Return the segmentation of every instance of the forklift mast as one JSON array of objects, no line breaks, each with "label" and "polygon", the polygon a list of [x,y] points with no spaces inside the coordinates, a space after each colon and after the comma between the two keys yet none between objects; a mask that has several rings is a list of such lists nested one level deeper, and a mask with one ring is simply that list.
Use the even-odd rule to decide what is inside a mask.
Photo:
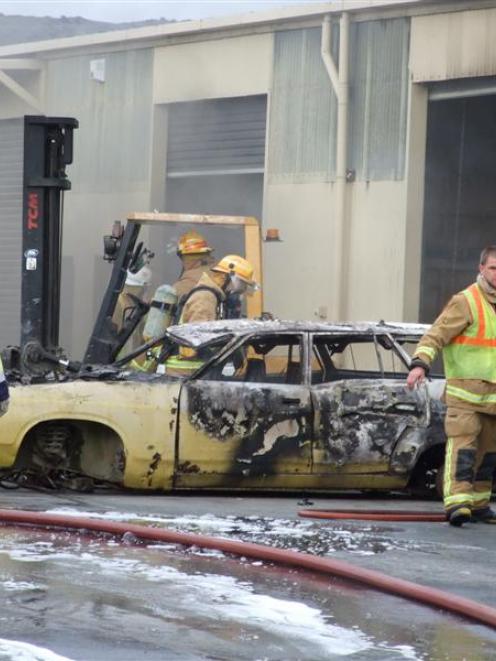
[{"label": "forklift mast", "polygon": [[73,161],[73,130],[79,126],[75,118],[34,116],[25,116],[24,123],[23,229],[22,246],[23,254],[22,281],[21,347],[36,341],[47,352],[58,352],[59,339],[60,289],[61,269],[63,191],[71,189],[71,182],[67,179],[65,168]]},{"label": "forklift mast", "polygon": [[145,304],[137,307],[137,314],[132,317],[130,325],[120,333],[115,327],[112,320],[119,296],[124,286],[128,269],[132,261],[136,243],[140,230],[140,223],[128,222],[122,235],[116,255],[112,259],[114,264],[109,282],[84,357],[84,364],[110,364],[115,360],[119,351],[123,346],[141,318],[146,312],[149,306]]},{"label": "forklift mast", "polygon": [[[84,357],[84,364],[112,364],[117,358],[120,351],[142,317],[148,311],[149,305],[138,301],[136,307],[125,326],[119,330],[112,321],[116,305],[126,279],[127,271],[142,248],[142,243],[137,243],[141,226],[175,226],[184,229],[192,226],[200,228],[211,225],[225,227],[240,227],[244,230],[245,256],[254,266],[256,282],[262,283],[262,257],[260,224],[256,218],[243,216],[201,215],[177,213],[137,212],[129,214],[124,231],[118,242],[114,242],[110,236],[104,237],[104,247],[109,249],[106,259],[114,262],[111,276]],[[247,316],[253,318],[262,315],[263,303],[262,292],[258,291],[247,300]]]}]

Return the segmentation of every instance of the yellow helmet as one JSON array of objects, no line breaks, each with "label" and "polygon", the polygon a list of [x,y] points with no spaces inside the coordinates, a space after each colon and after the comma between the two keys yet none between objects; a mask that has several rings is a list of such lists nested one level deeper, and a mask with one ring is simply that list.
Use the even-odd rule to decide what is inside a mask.
[{"label": "yellow helmet", "polygon": [[227,255],[220,260],[211,270],[231,275],[236,275],[250,287],[256,287],[257,285],[253,279],[254,267],[245,259],[238,255]]},{"label": "yellow helmet", "polygon": [[178,255],[201,254],[212,252],[212,248],[208,244],[204,237],[194,230],[190,230],[181,236],[178,241],[177,251]]}]

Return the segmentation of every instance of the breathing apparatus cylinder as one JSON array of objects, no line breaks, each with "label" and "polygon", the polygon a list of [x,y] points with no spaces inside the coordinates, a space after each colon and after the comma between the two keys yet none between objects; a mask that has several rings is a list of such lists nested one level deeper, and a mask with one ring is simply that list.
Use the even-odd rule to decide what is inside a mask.
[{"label": "breathing apparatus cylinder", "polygon": [[143,337],[146,342],[163,334],[173,321],[178,299],[175,289],[171,285],[163,284],[157,288],[154,294],[146,320],[143,332]]}]

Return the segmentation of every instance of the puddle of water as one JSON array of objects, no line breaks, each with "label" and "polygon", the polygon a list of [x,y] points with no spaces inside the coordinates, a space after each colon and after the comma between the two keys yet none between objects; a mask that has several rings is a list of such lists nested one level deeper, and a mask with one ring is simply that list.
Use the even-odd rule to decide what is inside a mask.
[{"label": "puddle of water", "polygon": [[[134,661],[139,658],[167,660],[212,659],[266,660],[295,659],[329,660],[349,657],[366,660],[464,658],[442,655],[455,640],[460,650],[472,649],[467,658],[496,659],[496,634],[482,627],[471,625],[433,610],[332,579],[249,561],[242,562],[215,552],[178,548],[171,545],[122,545],[112,539],[32,530],[0,528],[0,594],[4,607],[0,617],[0,629],[19,641],[36,645],[70,660]],[[56,656],[0,656],[0,661],[60,661]]]}]

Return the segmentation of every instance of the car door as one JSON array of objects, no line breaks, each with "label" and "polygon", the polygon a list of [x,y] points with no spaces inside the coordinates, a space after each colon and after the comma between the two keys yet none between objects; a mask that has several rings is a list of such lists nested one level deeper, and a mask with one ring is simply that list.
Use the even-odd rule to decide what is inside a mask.
[{"label": "car door", "polygon": [[430,413],[427,390],[425,386],[412,390],[406,389],[406,376],[407,368],[387,339],[371,335],[357,335],[349,337],[314,336],[312,342],[313,362],[312,383],[312,397],[315,409],[313,459],[313,469],[315,473],[334,475],[387,472],[395,447],[404,436],[420,429],[422,434],[429,425]]},{"label": "car door", "polygon": [[306,350],[303,334],[261,333],[241,341],[206,368],[198,377],[183,384],[180,396],[179,428],[177,440],[175,483],[177,487],[239,487],[290,488],[298,482],[298,476],[311,473],[311,459],[312,409],[309,385],[304,382],[304,366]]}]

